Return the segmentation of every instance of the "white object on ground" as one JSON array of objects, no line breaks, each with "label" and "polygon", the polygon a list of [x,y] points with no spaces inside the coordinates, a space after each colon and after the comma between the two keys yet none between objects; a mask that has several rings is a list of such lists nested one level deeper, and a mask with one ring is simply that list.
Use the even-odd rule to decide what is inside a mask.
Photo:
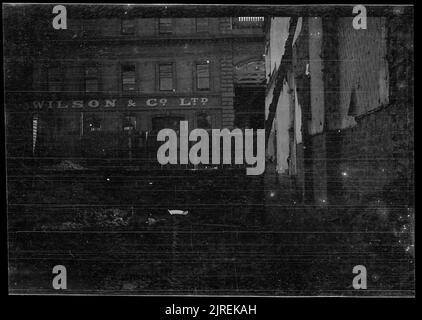
[{"label": "white object on ground", "polygon": [[168,212],[172,215],[187,215],[188,213],[188,211],[178,210],[168,210]]}]

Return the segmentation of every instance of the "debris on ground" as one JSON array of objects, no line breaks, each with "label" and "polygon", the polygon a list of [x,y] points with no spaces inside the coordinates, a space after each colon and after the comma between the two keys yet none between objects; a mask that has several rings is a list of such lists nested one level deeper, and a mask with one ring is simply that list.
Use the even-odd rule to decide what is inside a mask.
[{"label": "debris on ground", "polygon": [[124,227],[129,225],[130,215],[128,211],[117,208],[92,208],[90,209],[80,210],[75,217],[68,221],[63,222],[59,224],[50,224],[52,225],[42,224],[39,228],[44,231],[51,230],[74,230],[98,227],[106,228],[109,227]]},{"label": "debris on ground", "polygon": [[50,166],[43,167],[44,170],[59,170],[57,171],[66,170],[85,170],[86,168],[70,160],[63,160],[58,164]]},{"label": "debris on ground", "polygon": [[172,215],[187,215],[188,213],[188,211],[178,210],[172,210],[168,209],[168,212]]},{"label": "debris on ground", "polygon": [[167,219],[159,219],[152,216],[154,215],[150,214],[146,220],[145,223],[146,224],[150,226],[157,224],[159,222],[165,221]]}]

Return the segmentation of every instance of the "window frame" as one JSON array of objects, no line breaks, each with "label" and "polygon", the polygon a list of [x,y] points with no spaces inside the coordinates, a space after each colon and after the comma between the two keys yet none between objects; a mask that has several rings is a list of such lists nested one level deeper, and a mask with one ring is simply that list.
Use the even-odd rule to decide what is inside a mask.
[{"label": "window frame", "polygon": [[[158,34],[161,35],[169,35],[174,34],[174,19],[172,18],[158,18],[158,25],[157,30],[158,28]],[[169,26],[170,24],[170,30],[165,32],[162,31],[162,29],[161,24],[162,26],[161,20],[163,19],[169,19],[170,21]]]},{"label": "window frame", "polygon": [[[158,62],[157,65],[157,88],[159,92],[172,92],[176,91],[176,81],[175,77],[176,77],[175,63],[173,62]],[[160,67],[165,65],[170,66],[171,71],[172,75],[171,73],[172,88],[168,90],[161,89],[161,80]]]},{"label": "window frame", "polygon": [[[104,131],[104,112],[100,111],[91,111],[89,112],[85,112],[84,114],[83,127],[84,132],[95,132]],[[98,126],[94,125],[94,123],[100,125]]]},{"label": "window frame", "polygon": [[[120,34],[126,36],[130,36],[130,35],[134,36],[136,33],[136,20],[133,18],[123,18],[121,19],[120,30]],[[133,24],[133,32],[124,32],[124,22],[132,22]]]},{"label": "window frame", "polygon": [[[138,126],[138,118],[136,114],[137,113],[124,113],[122,116],[122,127],[123,131],[136,131]],[[128,122],[127,123],[128,118],[131,125],[129,128],[129,126],[125,126]],[[133,120],[135,121],[132,121]],[[129,129],[130,128],[132,129]]]},{"label": "window frame", "polygon": [[101,35],[101,29],[99,25],[98,26],[98,21],[93,20],[95,19],[81,18],[83,19],[79,19],[79,28],[80,36],[84,38],[90,38],[97,37]]},{"label": "window frame", "polygon": [[[122,62],[120,65],[120,72],[121,92],[124,93],[130,93],[139,91],[137,86],[138,84],[137,73],[137,64],[134,62]],[[126,67],[127,66],[133,66],[134,68],[134,75],[133,77],[134,81],[134,85],[133,83],[134,89],[132,90],[125,90],[124,75],[124,67]]]},{"label": "window frame", "polygon": [[[208,92],[212,91],[212,64],[209,58],[206,60],[198,60],[194,62],[194,71],[193,69],[194,77],[194,91],[197,92]],[[207,89],[200,89],[198,86],[198,79],[199,81],[198,72],[198,65],[208,65],[208,84],[209,84]]]},{"label": "window frame", "polygon": [[[180,122],[181,121],[189,121],[185,114],[177,113],[178,112],[174,113],[170,113],[170,114],[165,113],[161,113],[153,114],[150,119],[150,127],[152,131],[162,128],[160,127],[155,126],[157,119],[176,119]],[[178,131],[179,126],[177,126],[173,129],[177,129]],[[166,125],[168,128],[168,123]]]},{"label": "window frame", "polygon": [[[199,128],[203,129],[208,130],[215,128],[215,116],[213,112],[202,110],[195,112],[195,128]],[[210,126],[209,128],[204,128],[199,126],[199,120],[201,116],[202,116],[204,115],[207,117],[205,118],[209,117],[209,121],[207,120]]]},{"label": "window frame", "polygon": [[[195,29],[196,33],[209,33],[209,18],[195,18]],[[206,21],[206,30],[198,30],[198,21],[202,21],[200,20],[205,21]]]}]

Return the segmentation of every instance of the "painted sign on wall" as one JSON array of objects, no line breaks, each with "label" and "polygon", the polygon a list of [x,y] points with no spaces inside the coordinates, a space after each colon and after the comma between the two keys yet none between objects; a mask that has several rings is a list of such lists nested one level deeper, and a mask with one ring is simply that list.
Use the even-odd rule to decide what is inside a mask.
[{"label": "painted sign on wall", "polygon": [[[102,99],[58,100],[42,100],[32,101],[32,108],[39,111],[46,110],[94,110],[98,109],[107,110],[112,110],[113,108],[128,109],[136,108],[173,107],[193,107],[198,106],[202,107],[207,106],[210,102],[210,97],[148,97],[146,98],[132,98]],[[211,101],[215,104],[217,101]]]}]

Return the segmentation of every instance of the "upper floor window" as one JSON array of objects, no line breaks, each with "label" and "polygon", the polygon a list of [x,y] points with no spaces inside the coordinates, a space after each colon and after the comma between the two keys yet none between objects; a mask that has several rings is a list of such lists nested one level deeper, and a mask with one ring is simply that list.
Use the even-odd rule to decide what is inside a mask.
[{"label": "upper floor window", "polygon": [[94,66],[90,66],[85,68],[85,91],[88,92],[97,92],[99,88],[98,81],[98,67]]},{"label": "upper floor window", "polygon": [[48,89],[50,92],[61,91],[62,89],[62,74],[59,66],[53,66],[48,68]]},{"label": "upper floor window", "polygon": [[125,91],[135,91],[136,89],[136,68],[135,64],[126,64],[122,65],[122,90]]},{"label": "upper floor window", "polygon": [[101,33],[101,25],[99,24],[97,19],[83,19],[79,21],[80,35],[82,37],[95,37],[100,35]]},{"label": "upper floor window", "polygon": [[197,63],[196,66],[196,84],[197,90],[209,90],[210,88],[210,77],[209,62],[205,62],[203,63]]},{"label": "upper floor window", "polygon": [[159,67],[159,90],[162,91],[168,91],[173,90],[173,65],[170,63],[166,64],[160,64]]},{"label": "upper floor window", "polygon": [[134,35],[135,33],[135,20],[133,19],[123,19],[121,22],[121,33],[125,35]]},{"label": "upper floor window", "polygon": [[170,18],[160,18],[159,21],[159,33],[162,34],[171,34],[172,32],[172,19]]},{"label": "upper floor window", "polygon": [[197,18],[196,21],[196,31],[199,32],[208,32],[208,18]]}]

